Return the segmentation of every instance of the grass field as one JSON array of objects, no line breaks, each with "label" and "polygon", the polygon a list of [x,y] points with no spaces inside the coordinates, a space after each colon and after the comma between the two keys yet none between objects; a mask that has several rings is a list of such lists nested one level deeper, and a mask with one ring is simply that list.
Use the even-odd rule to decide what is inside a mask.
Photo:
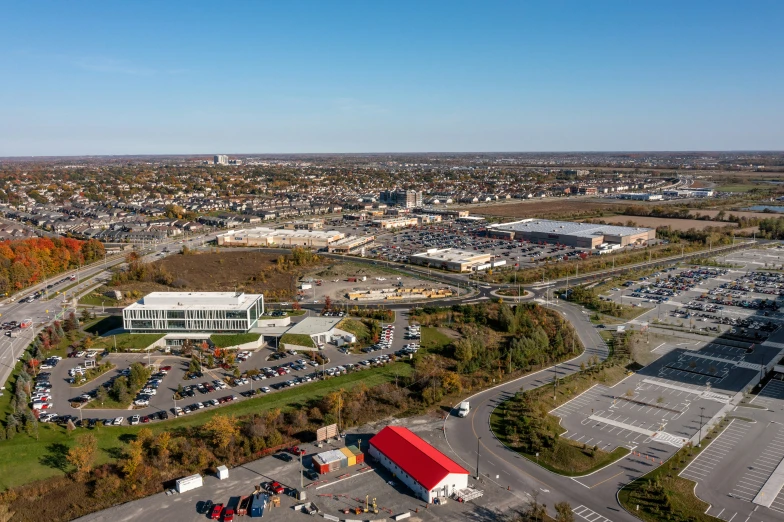
[{"label": "grass field", "polygon": [[[411,366],[403,361],[391,365],[361,371],[288,389],[268,395],[192,414],[168,421],[143,425],[155,433],[175,430],[179,427],[201,425],[217,414],[242,416],[275,408],[286,410],[303,405],[341,388],[349,390],[362,382],[369,387],[395,380],[395,375],[402,376],[411,375]],[[70,435],[63,427],[47,424],[40,424],[38,441],[24,435],[18,435],[12,440],[0,441],[0,489],[10,488],[36,480],[63,474],[67,468],[63,458],[79,430]],[[143,426],[106,427],[100,426],[90,431],[98,438],[99,451],[96,460],[98,464],[112,461],[128,436],[137,433]],[[7,392],[0,400],[0,406],[9,399]]]},{"label": "grass field", "polygon": [[420,344],[422,352],[433,352],[437,353],[441,351],[452,343],[452,339],[438,328],[434,327],[421,327],[421,333]]},{"label": "grass field", "polygon": [[[619,492],[618,497],[623,506],[645,522],[658,522],[662,520],[668,520],[676,522],[710,522],[718,519],[704,513],[710,505],[696,497],[694,493],[695,482],[679,477],[678,473],[699,455],[709,444],[703,443],[701,448],[685,446],[661,466],[626,486]],[[713,439],[728,425],[723,422],[719,428],[709,434],[705,439]]]}]

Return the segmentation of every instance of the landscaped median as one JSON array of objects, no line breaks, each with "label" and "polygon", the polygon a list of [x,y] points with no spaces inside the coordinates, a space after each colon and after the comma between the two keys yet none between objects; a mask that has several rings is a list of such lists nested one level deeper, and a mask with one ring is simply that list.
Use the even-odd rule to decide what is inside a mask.
[{"label": "landscaped median", "polygon": [[661,466],[632,482],[619,491],[618,498],[622,506],[628,511],[645,522],[657,522],[664,520],[679,522],[710,522],[718,519],[705,513],[710,505],[696,497],[694,492],[695,482],[679,476],[680,472],[711,444],[706,443],[720,434],[730,424],[726,418],[709,430],[700,449],[689,445],[682,448]]},{"label": "landscaped median", "polygon": [[117,368],[112,362],[107,361],[86,370],[84,375],[74,377],[74,382],[70,385],[73,387],[81,387],[89,383],[112,369]]},{"label": "landscaped median", "polygon": [[596,362],[583,370],[559,380],[553,398],[553,387],[548,385],[524,392],[518,392],[514,397],[503,402],[492,413],[490,423],[494,434],[506,446],[526,458],[555,473],[567,476],[578,476],[588,474],[626,456],[630,450],[621,446],[610,452],[601,451],[598,447],[579,443],[560,436],[567,430],[560,426],[560,419],[549,412],[599,383],[610,386],[623,379],[628,372],[622,365],[611,362],[600,363]]}]

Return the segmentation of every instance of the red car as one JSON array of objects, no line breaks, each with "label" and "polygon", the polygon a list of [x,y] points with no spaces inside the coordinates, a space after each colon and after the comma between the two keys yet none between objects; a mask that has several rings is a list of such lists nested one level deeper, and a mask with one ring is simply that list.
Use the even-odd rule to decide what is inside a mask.
[{"label": "red car", "polygon": [[223,505],[222,503],[220,504],[215,504],[212,509],[212,511],[210,515],[210,519],[217,520],[219,520],[223,509]]},{"label": "red car", "polygon": [[149,416],[145,416],[141,418],[141,422],[144,423],[149,423],[151,420]]},{"label": "red car", "polygon": [[281,494],[285,491],[285,489],[279,482],[275,481],[270,484],[270,485],[269,489],[276,494],[280,495]]},{"label": "red car", "polygon": [[234,520],[234,510],[231,508],[226,508],[223,514],[223,521],[226,522],[230,522]]},{"label": "red car", "polygon": [[306,451],[304,449],[300,449],[298,446],[294,446],[288,449],[289,452],[295,455],[305,455]]}]

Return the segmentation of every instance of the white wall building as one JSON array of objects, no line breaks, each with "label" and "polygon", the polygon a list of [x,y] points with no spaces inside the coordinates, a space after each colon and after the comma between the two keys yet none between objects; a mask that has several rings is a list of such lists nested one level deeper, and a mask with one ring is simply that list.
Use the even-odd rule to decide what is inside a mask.
[{"label": "white wall building", "polygon": [[387,426],[369,440],[369,453],[412,490],[417,497],[430,503],[437,497],[448,497],[458,490],[467,488],[469,472],[405,427]]},{"label": "white wall building", "polygon": [[123,328],[134,333],[154,332],[246,332],[257,325],[259,315],[264,313],[264,299],[262,294],[251,294],[227,292],[154,292],[123,309]]}]

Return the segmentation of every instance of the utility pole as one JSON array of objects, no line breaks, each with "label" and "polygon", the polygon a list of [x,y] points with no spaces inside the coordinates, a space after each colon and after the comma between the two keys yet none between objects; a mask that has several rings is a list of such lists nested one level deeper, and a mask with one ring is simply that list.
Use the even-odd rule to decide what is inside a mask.
[{"label": "utility pole", "polygon": [[556,397],[557,377],[557,362],[556,362],[553,367],[554,371],[553,386],[553,400],[556,401]]},{"label": "utility pole", "polygon": [[704,407],[700,407],[700,415],[701,419],[700,426],[700,435],[697,448],[701,447],[702,434],[703,424],[703,415]]}]

